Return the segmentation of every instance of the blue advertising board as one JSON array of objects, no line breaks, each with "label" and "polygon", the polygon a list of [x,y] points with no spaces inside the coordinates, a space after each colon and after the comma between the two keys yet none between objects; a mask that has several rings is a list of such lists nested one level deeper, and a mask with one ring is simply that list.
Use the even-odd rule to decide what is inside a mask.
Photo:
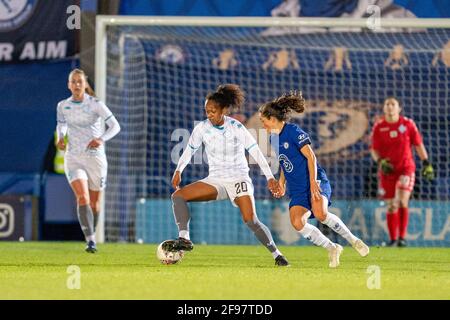
[{"label": "blue advertising board", "polygon": [[[190,225],[191,237],[194,243],[213,244],[258,244],[254,236],[242,221],[239,210],[235,208],[227,201],[218,201],[209,203],[190,203],[191,219]],[[410,205],[410,219],[406,238],[411,246],[450,246],[450,202],[444,201],[412,201]],[[372,246],[388,242],[388,233],[386,223],[386,208],[382,202],[372,200],[350,201],[335,200],[329,210],[342,218],[353,233]],[[156,243],[169,239],[177,237],[177,230],[172,211],[171,201],[166,199],[140,199],[137,204],[136,239],[149,243]],[[288,201],[256,200],[256,209],[259,219],[269,227],[277,244],[282,245],[310,245],[291,225],[289,220]],[[345,240],[332,234],[331,239],[345,244]],[[310,220],[310,223],[317,224],[316,220]]]}]

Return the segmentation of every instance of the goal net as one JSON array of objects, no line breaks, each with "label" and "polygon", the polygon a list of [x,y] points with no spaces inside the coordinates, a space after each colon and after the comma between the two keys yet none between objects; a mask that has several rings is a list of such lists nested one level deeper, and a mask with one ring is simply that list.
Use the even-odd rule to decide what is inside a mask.
[{"label": "goal net", "polygon": [[[355,20],[350,27],[338,19],[244,18],[211,18],[99,17],[97,24],[97,90],[120,122],[123,131],[107,144],[108,180],[104,205],[104,234],[107,241],[141,241],[154,243],[178,236],[170,202],[172,174],[196,122],[205,119],[204,100],[207,93],[224,83],[237,83],[246,91],[246,104],[241,114],[235,115],[256,137],[274,172],[278,172],[278,166],[259,122],[257,110],[261,104],[291,90],[301,90],[307,101],[306,113],[291,118],[310,134],[319,163],[324,167],[330,179],[333,191],[331,211],[339,215],[354,233],[373,245],[388,241],[384,203],[379,199],[376,168],[369,155],[370,133],[375,120],[382,115],[382,103],[387,96],[395,96],[401,101],[403,114],[415,120],[436,171],[436,179],[429,183],[420,177],[420,162],[417,157],[416,183],[410,204],[410,219],[407,238],[412,246],[450,246],[450,240],[450,76],[450,24],[441,20],[406,19],[401,21],[383,20],[381,29],[369,30],[364,20]],[[252,244],[258,243],[242,221],[238,210],[227,201],[191,204],[191,238],[196,243]],[[306,244],[290,225],[287,200],[274,200],[266,187],[266,181],[255,162],[250,160],[250,175],[254,183],[257,215],[272,231],[276,242],[280,244]],[[182,185],[204,178],[209,170],[201,148],[182,174]]]}]

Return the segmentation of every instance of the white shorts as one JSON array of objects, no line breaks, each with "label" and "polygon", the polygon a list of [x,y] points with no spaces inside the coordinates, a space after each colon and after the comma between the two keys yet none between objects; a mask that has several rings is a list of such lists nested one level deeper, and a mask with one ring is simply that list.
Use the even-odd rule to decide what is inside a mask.
[{"label": "white shorts", "polygon": [[250,196],[252,203],[254,211],[255,213],[254,187],[251,179],[247,175],[247,177],[238,178],[235,180],[231,180],[225,181],[220,178],[209,177],[209,176],[199,181],[208,184],[216,188],[218,194],[216,200],[224,200],[229,199],[234,207],[238,207],[235,202],[234,202],[236,198],[243,196]]},{"label": "white shorts", "polygon": [[84,155],[66,155],[64,161],[64,168],[67,180],[71,183],[76,180],[87,180],[89,190],[100,191],[104,189],[106,185],[107,169],[107,161],[105,155],[88,156]]}]

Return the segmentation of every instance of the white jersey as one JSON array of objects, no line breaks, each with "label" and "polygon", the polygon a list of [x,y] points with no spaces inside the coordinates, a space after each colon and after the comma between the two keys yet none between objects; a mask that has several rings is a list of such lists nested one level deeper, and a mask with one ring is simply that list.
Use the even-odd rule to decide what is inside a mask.
[{"label": "white jersey", "polygon": [[214,126],[208,119],[203,121],[196,125],[191,135],[185,151],[180,159],[177,170],[182,172],[190,160],[193,154],[204,144],[209,166],[209,177],[231,180],[245,176],[248,176],[249,168],[245,153],[246,149],[258,163],[268,179],[273,177],[266,160],[262,154],[257,143],[254,138],[241,122],[226,116],[223,126]]},{"label": "white jersey", "polygon": [[88,149],[87,147],[90,141],[95,138],[100,138],[104,133],[104,126],[101,120],[107,121],[114,117],[111,112],[105,104],[96,98],[85,94],[82,102],[73,101],[72,97],[58,103],[57,108],[57,119],[58,125],[67,126],[68,144],[66,156],[73,155],[105,155],[104,144],[95,149]]}]

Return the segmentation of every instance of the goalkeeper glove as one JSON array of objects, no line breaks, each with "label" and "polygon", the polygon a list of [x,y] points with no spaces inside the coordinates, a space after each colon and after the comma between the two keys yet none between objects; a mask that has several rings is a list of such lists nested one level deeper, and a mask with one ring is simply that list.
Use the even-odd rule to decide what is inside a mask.
[{"label": "goalkeeper glove", "polygon": [[427,160],[423,160],[422,175],[427,181],[430,181],[434,180],[435,176],[434,169],[430,162]]},{"label": "goalkeeper glove", "polygon": [[393,172],[394,171],[394,167],[393,166],[390,162],[389,159],[379,159],[378,162],[380,168],[383,174],[389,174]]}]

